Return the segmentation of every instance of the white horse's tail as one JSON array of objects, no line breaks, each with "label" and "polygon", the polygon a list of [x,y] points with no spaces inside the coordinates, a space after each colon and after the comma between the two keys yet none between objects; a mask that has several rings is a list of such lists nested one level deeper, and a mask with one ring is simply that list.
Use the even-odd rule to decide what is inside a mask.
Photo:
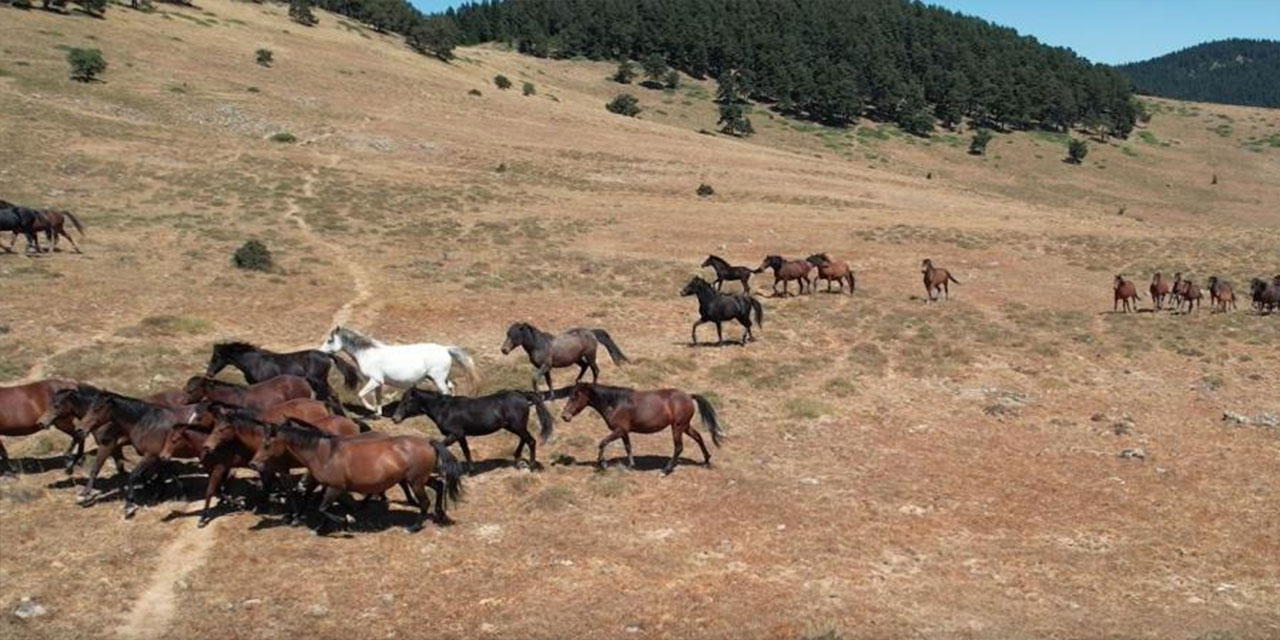
[{"label": "white horse's tail", "polygon": [[458,364],[463,368],[472,387],[473,392],[478,389],[479,381],[479,377],[473,360],[469,354],[459,347],[455,346],[448,346],[447,350],[452,360]]}]

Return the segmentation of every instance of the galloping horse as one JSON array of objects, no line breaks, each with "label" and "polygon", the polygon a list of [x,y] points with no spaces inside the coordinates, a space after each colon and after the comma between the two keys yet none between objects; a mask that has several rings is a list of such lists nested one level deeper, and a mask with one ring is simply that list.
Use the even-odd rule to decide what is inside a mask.
[{"label": "galloping horse", "polygon": [[[39,421],[46,425],[71,425],[71,430],[67,433],[73,438],[64,455],[67,459],[64,471],[69,475],[84,456],[85,440],[75,427],[75,422],[84,416],[102,391],[96,387],[82,383],[55,392],[44,415]],[[165,391],[141,398],[144,402],[174,408],[179,408],[185,405],[185,393],[181,391]],[[124,473],[123,457],[118,448],[114,456],[115,465],[118,473]],[[93,435],[98,441],[98,431],[94,431]]]},{"label": "galloping horse", "polygon": [[831,292],[831,285],[833,281],[837,283],[840,291],[842,291],[846,280],[849,286],[849,295],[853,294],[856,286],[854,274],[849,264],[844,261],[833,261],[826,252],[809,256],[806,260],[817,268],[817,273],[810,286],[815,285],[818,280],[827,280],[827,291]]},{"label": "galloping horse", "polygon": [[[77,217],[71,211],[61,210],[42,210],[45,220],[36,224],[35,228],[37,232],[44,231],[51,251],[58,251],[58,241],[60,237],[64,237],[70,242],[77,253],[83,253],[71,235],[66,232],[65,225],[68,220],[72,223],[77,231],[84,237],[84,229]],[[16,238],[18,232],[14,230],[14,237],[11,241],[11,247]]]},{"label": "galloping horse", "polygon": [[947,269],[939,267],[935,267],[931,259],[924,259],[922,265],[923,281],[929,301],[936,301],[936,294],[940,292],[949,300],[949,283],[962,284],[953,277]]},{"label": "galloping horse", "polygon": [[1178,310],[1181,311],[1183,303],[1187,307],[1185,313],[1190,313],[1194,307],[1197,311],[1199,309],[1202,297],[1201,289],[1189,279],[1181,279],[1179,285],[1175,290],[1178,295]]},{"label": "galloping horse", "polygon": [[[337,437],[287,423],[271,429],[250,465],[259,469],[272,458],[286,453],[303,462],[314,480],[327,488],[318,509],[328,521],[343,522],[327,510],[334,500],[352,491],[368,495],[381,494],[394,485],[407,483],[420,510],[420,521],[406,528],[411,532],[421,531],[432,503],[424,487],[430,481],[436,494],[435,517],[439,525],[451,523],[445,512],[446,500],[457,501],[461,492],[462,469],[456,458],[440,442],[414,436],[369,434],[352,437]],[[315,532],[321,534],[327,529],[323,520]]]},{"label": "galloping horse", "polygon": [[[55,393],[59,390],[73,388],[77,385],[73,382],[55,379],[48,379],[21,385],[8,387],[0,387],[0,436],[23,436],[33,434],[51,426],[56,427],[74,439],[64,455],[69,457],[76,444],[74,424],[71,418],[54,419],[49,413]],[[0,441],[0,461],[4,466],[0,473],[10,471],[8,453]]]},{"label": "galloping horse", "polygon": [[253,384],[286,374],[304,377],[315,391],[317,400],[332,401],[336,413],[342,413],[341,407],[328,381],[330,370],[335,369],[341,374],[347,389],[354,390],[359,382],[359,374],[355,367],[344,359],[334,354],[313,350],[279,353],[260,348],[245,342],[227,342],[214,345],[205,375],[212,378],[229,365],[241,371],[247,383]]},{"label": "galloping horse", "polygon": [[467,397],[449,396],[419,389],[409,389],[404,394],[390,419],[397,424],[414,415],[425,415],[433,421],[442,435],[446,436],[442,443],[446,448],[455,441],[460,444],[468,467],[472,466],[472,457],[466,437],[488,435],[504,428],[521,439],[513,455],[518,465],[521,461],[523,448],[529,447],[529,467],[537,469],[536,442],[527,427],[530,406],[535,407],[541,429],[540,438],[545,445],[553,435],[554,421],[538,393],[508,390],[480,397]]},{"label": "galloping horse", "polygon": [[1114,278],[1113,292],[1114,296],[1113,305],[1113,312],[1117,310],[1122,303],[1125,314],[1129,312],[1132,299],[1132,311],[1137,311],[1137,301],[1141,299],[1133,282],[1124,279],[1122,275],[1118,274]]},{"label": "galloping horse", "polygon": [[716,277],[713,284],[717,292],[721,291],[722,283],[729,280],[736,280],[741,282],[743,289],[743,293],[750,293],[749,280],[752,274],[757,272],[748,267],[742,266],[733,266],[719,256],[713,254],[708,256],[700,266],[704,268],[709,267],[713,268],[716,273]]},{"label": "galloping horse", "polygon": [[1157,311],[1162,310],[1164,299],[1171,293],[1173,288],[1171,283],[1158,271],[1153,276],[1149,291]]},{"label": "galloping horse", "polygon": [[656,433],[668,427],[672,428],[674,447],[673,455],[663,469],[664,475],[673,472],[683,448],[682,436],[687,433],[699,446],[704,456],[704,464],[710,467],[710,455],[699,432],[691,424],[695,409],[711,432],[713,441],[719,448],[725,435],[713,407],[704,396],[675,389],[663,389],[648,391],[594,384],[578,383],[574,387],[556,391],[556,397],[567,393],[569,399],[562,412],[562,419],[567,422],[588,406],[596,410],[610,429],[610,434],[601,440],[598,446],[597,467],[604,469],[604,451],[612,441],[622,439],[629,467],[634,467],[630,437],[631,433]]},{"label": "galloping horse", "polygon": [[1171,285],[1170,294],[1172,298],[1175,309],[1180,309],[1182,304],[1182,298],[1183,280],[1181,272],[1176,272],[1174,279]]},{"label": "galloping horse", "polygon": [[40,211],[6,202],[0,200],[0,232],[10,231],[14,234],[9,245],[4,249],[9,253],[14,253],[13,249],[18,233],[25,235],[27,243],[27,252],[41,253],[37,231],[37,226],[48,223],[45,215]]},{"label": "galloping horse", "polygon": [[[389,345],[345,327],[338,326],[331,330],[319,351],[331,354],[344,350],[352,357],[367,381],[357,395],[366,407],[380,416],[382,407],[382,385],[387,384],[404,389],[413,387],[424,379],[430,379],[442,393],[453,394],[455,387],[449,376],[454,362],[462,366],[473,387],[477,384],[478,378],[472,358],[458,346],[425,343]],[[372,391],[375,395],[376,405],[370,404],[366,396]]]},{"label": "galloping horse", "polygon": [[596,363],[597,344],[604,345],[614,364],[619,365],[628,360],[606,330],[600,329],[572,328],[558,335],[543,332],[529,323],[519,322],[509,326],[501,351],[505,355],[518,347],[523,348],[535,369],[532,380],[533,390],[537,391],[539,377],[545,378],[549,392],[553,387],[550,374],[551,369],[578,365],[581,369],[575,381],[580,381],[588,369],[592,372],[593,382],[598,380],[599,369]]},{"label": "galloping horse", "polygon": [[696,332],[699,326],[707,322],[714,322],[716,326],[718,343],[723,343],[722,322],[728,320],[736,320],[745,328],[741,343],[745,346],[748,341],[754,340],[751,315],[754,310],[756,324],[762,325],[762,307],[759,301],[749,294],[721,294],[712,290],[711,285],[696,275],[681,291],[682,296],[694,295],[698,297],[700,318],[692,326],[692,343],[698,344]]},{"label": "galloping horse", "polygon": [[796,280],[799,284],[800,294],[804,294],[809,283],[808,275],[814,266],[806,260],[787,260],[777,255],[769,255],[763,261],[760,267],[754,270],[754,273],[761,273],[767,268],[772,268],[774,272],[773,293],[778,296],[777,285],[780,281],[784,286],[782,296],[789,296],[789,281]]},{"label": "galloping horse", "polygon": [[314,391],[306,378],[290,375],[280,375],[259,383],[246,386],[221,381],[205,376],[195,376],[189,379],[184,387],[187,403],[194,404],[206,399],[224,403],[263,411],[283,402],[300,398],[314,398]]},{"label": "galloping horse", "polygon": [[1211,302],[1211,309],[1218,312],[1225,312],[1236,309],[1236,304],[1233,290],[1230,284],[1225,281],[1221,280],[1216,276],[1211,276],[1208,280],[1208,288],[1210,292]]},{"label": "galloping horse", "polygon": [[1259,313],[1269,313],[1280,307],[1280,284],[1273,282],[1269,283],[1259,278],[1254,278],[1251,282],[1251,296],[1255,307]]}]

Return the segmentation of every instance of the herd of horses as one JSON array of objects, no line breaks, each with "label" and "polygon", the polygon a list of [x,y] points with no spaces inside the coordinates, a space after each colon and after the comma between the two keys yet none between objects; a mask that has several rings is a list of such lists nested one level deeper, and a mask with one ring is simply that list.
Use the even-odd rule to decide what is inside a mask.
[{"label": "herd of horses", "polygon": [[[1156,312],[1167,308],[1174,312],[1189,313],[1200,308],[1205,292],[1190,278],[1185,278],[1180,271],[1171,279],[1158,272],[1153,275],[1149,291]],[[1269,280],[1262,278],[1251,278],[1249,291],[1253,308],[1259,313],[1269,313],[1280,310],[1280,274]],[[1237,297],[1231,284],[1215,275],[1206,281],[1211,312],[1225,313],[1237,309]],[[1122,274],[1116,274],[1113,285],[1114,298],[1112,311],[1138,312],[1138,302],[1142,299],[1134,282],[1124,278]]]},{"label": "herd of horses", "polygon": [[4,247],[6,253],[14,253],[14,246],[19,235],[24,236],[27,244],[26,250],[28,254],[42,252],[39,241],[39,233],[44,232],[48,245],[43,251],[58,251],[57,245],[60,238],[65,238],[70,242],[77,253],[82,252],[73,237],[65,230],[68,222],[83,236],[83,227],[77,216],[69,211],[57,209],[39,209],[21,206],[0,198],[0,233],[7,231],[12,233],[8,246]]}]

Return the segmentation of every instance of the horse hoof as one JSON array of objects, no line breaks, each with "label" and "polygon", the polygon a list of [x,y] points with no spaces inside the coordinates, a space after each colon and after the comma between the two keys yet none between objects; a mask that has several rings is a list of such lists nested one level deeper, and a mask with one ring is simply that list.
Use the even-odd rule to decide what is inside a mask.
[{"label": "horse hoof", "polygon": [[209,523],[211,519],[201,518],[197,524],[197,528],[205,528]]},{"label": "horse hoof", "polygon": [[408,533],[413,534],[420,532],[424,527],[421,523],[417,523],[419,524],[409,525],[405,528]]},{"label": "horse hoof", "polygon": [[124,517],[126,520],[130,519],[135,515],[136,511],[136,507],[129,506],[125,508],[124,513]]}]

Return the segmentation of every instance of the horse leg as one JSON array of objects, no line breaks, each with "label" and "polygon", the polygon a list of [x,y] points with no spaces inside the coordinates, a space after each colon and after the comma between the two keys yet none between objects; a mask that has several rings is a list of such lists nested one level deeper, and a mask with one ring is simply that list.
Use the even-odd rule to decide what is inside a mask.
[{"label": "horse leg", "polygon": [[722,321],[716,319],[715,324],[717,332],[717,345],[723,345],[722,327]]},{"label": "horse leg", "polygon": [[701,435],[691,424],[687,424],[684,428],[689,436],[693,439],[702,451],[704,458],[704,466],[709,467],[711,466],[711,457],[709,451],[705,445],[704,441]]},{"label": "horse leg", "polygon": [[402,480],[400,484],[408,500],[419,508],[420,516],[418,522],[406,526],[406,531],[410,533],[415,533],[422,530],[429,513],[430,499],[425,490],[425,478],[420,478],[411,485],[406,481]]},{"label": "horse leg", "polygon": [[668,463],[664,467],[662,471],[664,475],[670,474],[674,469],[683,450],[682,431],[679,427],[673,425],[672,429],[674,449],[672,456]]},{"label": "horse leg", "polygon": [[157,461],[159,459],[153,454],[147,454],[137,465],[126,481],[125,488],[125,492],[124,515],[125,519],[131,518],[136,512],[137,507],[134,501],[135,493],[135,482],[143,477]]},{"label": "horse leg", "polygon": [[521,454],[524,448],[528,446],[530,452],[528,464],[530,469],[536,469],[537,465],[536,458],[536,441],[530,433],[527,427],[521,429],[512,427],[507,429],[519,438],[519,443],[513,455],[514,459],[518,467],[522,463]]},{"label": "horse leg", "polygon": [[752,326],[749,314],[744,316],[740,316],[735,319],[744,327],[744,333],[741,342],[742,346],[746,346],[749,341],[754,339],[752,335]]},{"label": "horse leg", "polygon": [[721,278],[717,277],[714,282],[715,287],[717,292],[720,292],[722,287],[723,280]]},{"label": "horse leg", "polygon": [[434,477],[431,479],[432,487],[436,494],[435,515],[438,526],[447,526],[453,524],[453,520],[446,515],[445,510],[446,483],[444,479],[440,477]]},{"label": "horse leg", "polygon": [[635,464],[632,453],[632,448],[630,438],[628,433],[623,433],[621,437],[626,455],[628,468],[633,469],[635,468]]},{"label": "horse leg", "polygon": [[328,529],[328,525],[336,523],[343,524],[347,521],[331,513],[328,510],[332,503],[339,497],[344,494],[343,490],[333,487],[326,487],[324,495],[318,508],[318,512],[324,517],[315,530],[316,535],[323,535]]},{"label": "horse leg", "polygon": [[692,344],[696,345],[698,344],[696,332],[698,327],[706,321],[700,319],[700,320],[693,323],[691,332]]},{"label": "horse leg", "polygon": [[89,473],[86,485],[76,500],[85,507],[92,503],[92,497],[95,482],[103,464],[107,457],[112,457],[116,461],[118,473],[123,473],[116,442],[99,442],[97,452]]},{"label": "horse leg", "polygon": [[0,475],[7,475],[14,474],[7,451],[4,446],[2,441],[0,441],[0,463],[3,463],[3,467],[0,467]]},{"label": "horse leg", "polygon": [[745,277],[740,279],[745,294],[750,294],[749,284],[748,283],[749,277]]},{"label": "horse leg", "polygon": [[[72,236],[63,229],[59,229],[59,234],[67,239],[72,245],[74,250],[78,253],[83,253],[81,249],[80,249]],[[56,247],[56,237],[55,239],[55,249]]]},{"label": "horse leg", "polygon": [[420,502],[416,497],[410,484],[407,480],[401,480],[399,485],[405,497],[406,503],[412,506],[420,506]]},{"label": "horse leg", "polygon": [[[211,503],[213,496],[221,490],[222,485],[230,470],[230,466],[223,463],[218,463],[209,473],[206,489],[204,505],[201,516],[197,524],[198,528],[203,528],[212,520]],[[219,505],[223,502],[220,498]]]},{"label": "horse leg", "polygon": [[[586,373],[589,369],[586,358],[579,362],[580,370],[578,375],[575,380],[575,383],[580,382],[582,378]],[[597,379],[593,378],[593,383]]]},{"label": "horse leg", "polygon": [[469,447],[466,436],[463,435],[458,438],[458,443],[460,444],[467,466],[468,475],[474,473],[474,468],[472,456]]},{"label": "horse leg", "polygon": [[614,429],[598,443],[598,449],[597,468],[602,471],[605,467],[604,458],[604,453],[607,446],[613,441],[623,437],[624,431],[620,429]]},{"label": "horse leg", "polygon": [[376,411],[375,407],[369,403],[367,396],[368,394],[381,387],[382,381],[375,378],[370,378],[357,394],[363,405],[370,411]]}]

